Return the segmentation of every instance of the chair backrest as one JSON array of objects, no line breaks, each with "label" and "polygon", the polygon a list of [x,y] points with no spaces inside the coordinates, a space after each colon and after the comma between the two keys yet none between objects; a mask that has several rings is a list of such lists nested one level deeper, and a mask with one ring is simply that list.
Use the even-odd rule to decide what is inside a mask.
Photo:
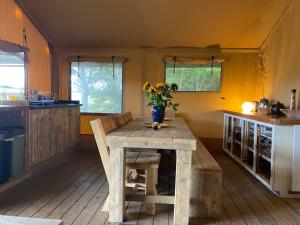
[{"label": "chair backrest", "polygon": [[132,121],[133,117],[132,119],[132,115],[131,112],[127,112],[127,113],[122,114],[118,116],[114,117],[116,123],[118,127],[120,127],[131,121]]},{"label": "chair backrest", "polygon": [[124,116],[124,118],[126,122],[127,123],[133,120],[132,113],[131,112],[128,112],[123,114]]},{"label": "chair backrest", "polygon": [[117,115],[119,116],[114,116],[112,117],[117,127],[120,127],[124,125],[121,121],[120,119],[122,115]]},{"label": "chair backrest", "polygon": [[[105,116],[98,119],[90,121],[90,122],[92,129],[97,145],[103,165],[107,178],[109,178],[109,148],[108,144],[106,140],[106,134],[113,130],[117,128],[117,127],[113,118],[109,116]],[[110,183],[109,181],[108,179],[108,183]]]}]

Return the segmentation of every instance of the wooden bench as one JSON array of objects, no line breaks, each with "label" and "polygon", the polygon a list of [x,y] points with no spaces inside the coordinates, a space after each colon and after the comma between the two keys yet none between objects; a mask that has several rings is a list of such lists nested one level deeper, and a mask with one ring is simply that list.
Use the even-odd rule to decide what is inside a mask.
[{"label": "wooden bench", "polygon": [[193,152],[192,159],[191,189],[190,208],[190,217],[194,218],[195,217],[203,218],[208,217],[214,217],[216,218],[221,216],[222,187],[222,169],[216,161],[201,142],[199,141],[197,145],[197,151]]}]

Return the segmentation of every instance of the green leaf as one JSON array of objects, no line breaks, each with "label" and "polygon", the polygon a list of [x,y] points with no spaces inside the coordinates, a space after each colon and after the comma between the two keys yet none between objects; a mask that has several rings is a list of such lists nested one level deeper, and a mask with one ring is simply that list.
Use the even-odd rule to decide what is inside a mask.
[{"label": "green leaf", "polygon": [[173,111],[177,112],[178,110],[178,108],[173,105],[172,107]]}]

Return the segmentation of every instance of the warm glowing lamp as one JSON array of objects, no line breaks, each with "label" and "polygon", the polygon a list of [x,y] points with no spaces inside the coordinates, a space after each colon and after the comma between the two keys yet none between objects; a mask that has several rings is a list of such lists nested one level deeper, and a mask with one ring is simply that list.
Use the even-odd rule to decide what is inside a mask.
[{"label": "warm glowing lamp", "polygon": [[15,13],[15,15],[17,19],[21,19],[22,17],[22,11],[18,8],[16,8]]},{"label": "warm glowing lamp", "polygon": [[245,113],[249,114],[255,112],[256,108],[256,102],[244,102],[242,105],[242,112]]},{"label": "warm glowing lamp", "polygon": [[48,54],[50,53],[49,47],[45,47],[45,53]]}]

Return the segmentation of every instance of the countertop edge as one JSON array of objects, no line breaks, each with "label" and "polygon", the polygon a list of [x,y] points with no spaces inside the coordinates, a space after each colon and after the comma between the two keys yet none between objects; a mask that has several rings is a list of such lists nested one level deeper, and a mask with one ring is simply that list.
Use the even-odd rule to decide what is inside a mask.
[{"label": "countertop edge", "polygon": [[19,110],[39,110],[48,109],[63,108],[76,107],[80,107],[80,104],[58,104],[54,105],[38,105],[34,106],[26,105],[0,105],[0,111],[4,111]]},{"label": "countertop edge", "polygon": [[300,125],[300,119],[296,118],[280,117],[276,117],[263,114],[251,113],[253,114],[247,114],[240,112],[227,110],[223,110],[224,113],[233,115],[237,116],[242,117],[253,120],[274,125],[288,126],[295,125]]}]

